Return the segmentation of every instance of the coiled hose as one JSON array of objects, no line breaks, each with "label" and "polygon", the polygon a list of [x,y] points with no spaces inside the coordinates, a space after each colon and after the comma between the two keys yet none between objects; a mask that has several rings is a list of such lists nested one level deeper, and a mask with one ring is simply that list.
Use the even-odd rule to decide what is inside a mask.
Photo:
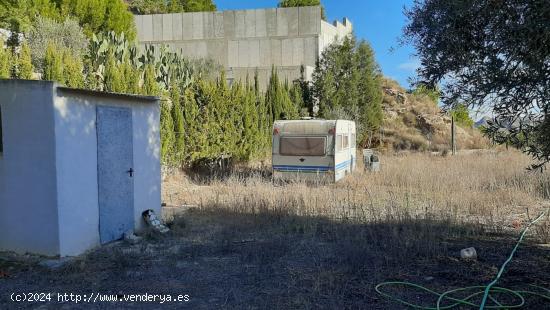
[{"label": "coiled hose", "polygon": [[[525,303],[525,295],[537,296],[549,302],[550,302],[550,290],[542,287],[531,285],[530,286],[542,292],[526,290],[519,291],[495,286],[503,273],[508,263],[512,261],[514,255],[530,227],[543,218],[549,209],[527,225],[522,232],[515,246],[511,252],[508,258],[501,266],[497,275],[493,281],[487,285],[483,286],[471,286],[449,290],[442,293],[437,292],[415,283],[398,281],[383,282],[375,286],[376,292],[385,297],[393,301],[412,308],[426,310],[441,310],[450,309],[461,306],[469,306],[481,309],[511,309],[523,307]],[[382,287],[406,287],[416,289],[438,297],[437,302],[435,306],[423,306],[406,300],[386,292],[382,291]],[[512,300],[514,303],[506,304],[499,300],[498,295],[507,296],[507,300]],[[470,294],[463,298],[455,298],[450,296],[456,293],[463,293],[470,292]],[[482,295],[481,303],[476,303],[473,299]],[[495,305],[487,305],[488,300],[492,301]],[[443,306],[443,302],[450,302],[451,304]]]}]

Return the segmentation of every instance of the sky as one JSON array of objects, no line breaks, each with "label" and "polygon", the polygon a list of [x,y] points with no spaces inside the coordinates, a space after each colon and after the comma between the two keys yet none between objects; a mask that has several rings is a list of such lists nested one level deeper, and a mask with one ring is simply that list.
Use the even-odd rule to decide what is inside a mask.
[{"label": "sky", "polygon": [[[375,51],[376,57],[384,75],[396,80],[403,86],[409,88],[408,77],[415,77],[415,69],[419,66],[419,61],[414,55],[414,49],[410,46],[399,46],[398,40],[406,23],[406,18],[403,13],[403,7],[411,7],[413,0],[322,0],[326,13],[328,21],[341,20],[346,16],[352,23],[356,36],[369,42]],[[276,7],[279,1],[275,0],[214,0],[219,10],[251,9]]]}]

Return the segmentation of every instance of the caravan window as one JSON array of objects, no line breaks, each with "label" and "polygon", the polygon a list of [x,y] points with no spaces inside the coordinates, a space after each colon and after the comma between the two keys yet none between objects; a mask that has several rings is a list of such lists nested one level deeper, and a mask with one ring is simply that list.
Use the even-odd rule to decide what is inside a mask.
[{"label": "caravan window", "polygon": [[281,137],[280,139],[279,154],[286,156],[324,156],[326,147],[326,137]]},{"label": "caravan window", "polygon": [[349,137],[348,135],[344,135],[343,138],[343,149],[348,149],[349,147]]}]

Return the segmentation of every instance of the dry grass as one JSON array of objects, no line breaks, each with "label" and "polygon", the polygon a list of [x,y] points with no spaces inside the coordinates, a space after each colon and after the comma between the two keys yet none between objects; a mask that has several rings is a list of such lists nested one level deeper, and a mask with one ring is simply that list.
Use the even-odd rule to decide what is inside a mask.
[{"label": "dry grass", "polygon": [[[170,309],[355,309],[404,309],[378,295],[373,288],[382,281],[412,281],[440,292],[450,289],[473,285],[484,285],[491,281],[514,245],[522,223],[544,207],[550,184],[550,174],[536,174],[525,171],[530,159],[516,152],[471,152],[457,157],[446,157],[415,154],[400,156],[382,156],[382,172],[374,174],[360,172],[337,184],[319,186],[302,183],[272,184],[265,166],[236,168],[234,172],[222,179],[198,182],[182,175],[172,177],[163,184],[164,199],[169,205],[196,204],[195,208],[164,208],[177,213],[167,221],[172,233],[162,235],[146,232],[139,244],[119,242],[102,247],[76,259],[59,270],[49,270],[32,262],[14,263],[0,257],[0,271],[8,271],[10,278],[0,278],[0,309],[21,307],[2,297],[14,292],[74,292],[84,294],[91,292],[116,293],[190,294],[191,302],[184,304],[162,305]],[[548,218],[533,229],[497,285],[521,290],[530,288],[529,284],[550,288],[550,248],[539,243],[550,243],[550,222]],[[132,309],[159,308],[158,304],[125,303],[109,304],[86,304],[85,308],[98,309],[114,306]],[[435,298],[404,289],[394,292],[401,297],[434,306]],[[458,259],[460,248],[476,247],[479,259],[472,261]],[[546,309],[548,305],[543,299],[528,295],[525,309]],[[35,308],[37,304],[27,304],[28,308]]]},{"label": "dry grass", "polygon": [[298,216],[322,216],[333,219],[348,219],[360,223],[407,217],[427,219],[432,218],[450,220],[456,223],[481,224],[486,228],[499,231],[511,226],[516,221],[525,222],[546,206],[544,199],[550,199],[550,173],[529,172],[525,168],[531,163],[529,158],[515,151],[478,151],[451,157],[444,157],[425,154],[409,154],[405,156],[390,156],[382,158],[382,172],[372,174],[360,171],[342,182],[327,186],[314,186],[300,182],[275,186],[265,174],[237,171],[224,180],[212,180],[208,186],[179,181],[166,183],[165,200],[170,204],[191,204],[222,209],[242,213],[255,213],[261,210],[268,210]]},{"label": "dry grass", "polygon": [[[359,172],[336,184],[321,186],[304,183],[272,184],[264,169],[238,169],[224,179],[218,179],[198,185],[180,177],[165,183],[165,199],[171,205],[196,204],[192,211],[174,216],[170,225],[179,240],[191,239],[197,244],[209,243],[224,258],[234,258],[229,268],[241,268],[235,273],[246,274],[246,279],[240,279],[240,284],[227,291],[237,292],[234,302],[228,297],[230,307],[291,308],[309,309],[326,308],[402,309],[396,305],[379,298],[372,288],[381,281],[398,280],[418,282],[438,291],[470,285],[486,284],[493,278],[512,247],[521,226],[548,206],[550,187],[550,174],[531,173],[525,170],[531,160],[518,152],[478,151],[451,157],[432,156],[427,154],[412,154],[382,157],[382,171],[378,173]],[[525,289],[528,284],[550,287],[548,249],[534,244],[549,243],[550,222],[549,217],[531,231],[519,255],[509,267],[500,285]],[[479,261],[469,262],[457,259],[459,249],[471,246],[476,247],[480,256]],[[254,282],[254,297],[242,297],[242,287]],[[532,297],[528,302],[528,308],[540,308],[545,302]],[[419,298],[415,292],[397,292],[406,298]],[[199,258],[206,254],[192,250],[192,257]],[[420,297],[426,304],[430,304],[430,297]]]}]

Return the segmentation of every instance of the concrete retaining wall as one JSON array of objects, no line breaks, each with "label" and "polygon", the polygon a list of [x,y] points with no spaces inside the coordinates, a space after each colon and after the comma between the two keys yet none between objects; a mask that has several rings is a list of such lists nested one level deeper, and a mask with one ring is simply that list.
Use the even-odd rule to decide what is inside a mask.
[{"label": "concrete retaining wall", "polygon": [[313,67],[321,52],[338,37],[342,37],[352,32],[352,24],[345,18],[344,23],[336,22],[332,25],[321,20],[321,7],[301,7],[299,8],[287,8],[189,13],[143,15],[135,17],[140,45],[150,44],[159,46],[164,44],[190,58],[210,58],[222,65],[236,78],[253,76],[255,71],[259,72],[261,82],[267,80],[264,76],[269,75],[272,67],[276,66],[283,77],[293,80],[300,76],[300,66]]}]

